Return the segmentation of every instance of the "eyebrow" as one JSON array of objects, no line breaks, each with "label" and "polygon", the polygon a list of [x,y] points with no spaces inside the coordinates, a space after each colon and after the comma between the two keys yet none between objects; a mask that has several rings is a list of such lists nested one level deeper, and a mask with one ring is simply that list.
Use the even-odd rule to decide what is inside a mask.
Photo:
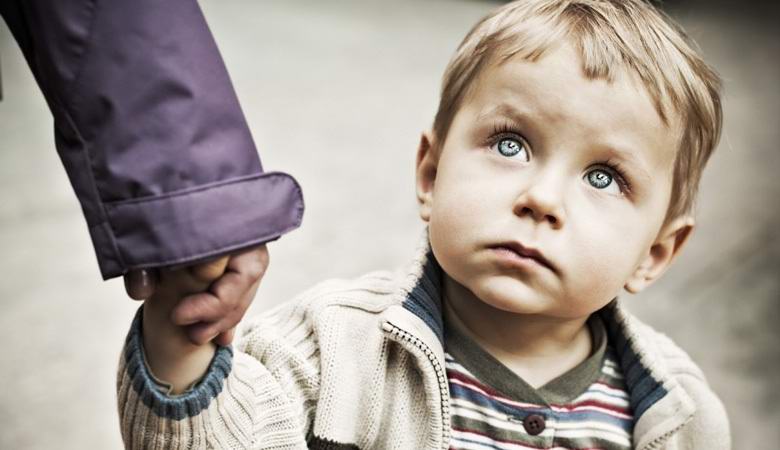
[{"label": "eyebrow", "polygon": [[611,147],[607,147],[607,154],[627,163],[627,168],[635,178],[641,178],[644,182],[649,183],[653,180],[649,173],[645,168],[645,166],[641,160],[635,156],[632,152]]},{"label": "eyebrow", "polygon": [[[611,146],[605,146],[606,152],[609,158],[615,158],[626,163],[628,169],[634,177],[638,177],[649,183],[652,179],[642,160],[636,157],[633,152]],[[529,114],[506,103],[501,103],[478,114],[475,120],[479,121],[494,116],[503,116],[518,124],[527,124]]]}]

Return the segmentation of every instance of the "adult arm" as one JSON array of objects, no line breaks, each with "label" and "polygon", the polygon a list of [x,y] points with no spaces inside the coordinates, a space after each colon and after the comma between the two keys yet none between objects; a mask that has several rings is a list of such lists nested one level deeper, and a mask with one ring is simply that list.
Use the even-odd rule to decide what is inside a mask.
[{"label": "adult arm", "polygon": [[189,264],[271,241],[300,225],[304,206],[299,185],[287,174],[264,171],[219,52],[197,3],[193,0],[141,0],[130,2],[91,0],[5,0],[0,3],[0,12],[18,43],[54,116],[56,147],[84,213],[104,280],[136,269]]}]

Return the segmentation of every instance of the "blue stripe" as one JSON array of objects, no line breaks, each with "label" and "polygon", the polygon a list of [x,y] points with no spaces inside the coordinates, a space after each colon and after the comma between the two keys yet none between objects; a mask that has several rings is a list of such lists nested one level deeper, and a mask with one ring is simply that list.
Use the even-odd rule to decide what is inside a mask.
[{"label": "blue stripe", "polygon": [[442,271],[432,252],[429,247],[424,260],[421,276],[403,303],[403,307],[422,319],[428,325],[438,338],[439,342],[443,345],[444,341],[443,326],[443,319],[440,296],[441,275]]},{"label": "blue stripe", "polygon": [[654,404],[668,393],[661,383],[653,377],[648,369],[643,365],[632,344],[625,335],[622,327],[616,317],[617,302],[613,300],[607,307],[603,308],[600,312],[604,318],[610,342],[612,343],[618,356],[629,396],[629,401],[633,415],[636,421]]},{"label": "blue stripe", "polygon": [[548,408],[541,406],[531,407],[522,409],[517,407],[513,407],[505,404],[491,397],[483,395],[457,384],[450,383],[450,388],[451,398],[462,399],[479,406],[493,410],[507,415],[518,416],[522,418],[532,413],[550,412]]},{"label": "blue stripe", "polygon": [[209,406],[212,400],[221,393],[225,379],[231,371],[233,354],[232,347],[219,346],[214,356],[203,379],[188,393],[179,397],[173,398],[159,392],[156,387],[143,360],[142,349],[142,305],[137,311],[126,339],[125,354],[126,370],[132,382],[132,387],[146,407],[152,410],[156,416],[168,419],[179,420],[196,416]]},{"label": "blue stripe", "polygon": [[496,441],[486,436],[482,436],[491,441],[487,443],[483,441],[477,441],[472,439],[464,438],[453,438],[453,440],[470,444],[474,445],[478,445],[489,448],[499,450],[501,449],[496,442]]}]

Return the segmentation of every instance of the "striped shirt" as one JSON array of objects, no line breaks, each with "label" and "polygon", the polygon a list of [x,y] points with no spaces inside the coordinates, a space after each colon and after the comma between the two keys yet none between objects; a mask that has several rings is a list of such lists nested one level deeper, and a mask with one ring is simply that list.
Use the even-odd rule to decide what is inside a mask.
[{"label": "striped shirt", "polygon": [[608,344],[604,324],[594,315],[588,323],[592,331],[594,352],[588,358],[573,369],[539,388],[534,388],[480,347],[472,339],[451,326],[446,327],[445,338],[446,370],[450,389],[451,449],[485,450],[492,449],[510,450],[533,449],[630,449],[633,420],[628,401],[628,395],[614,349]]}]

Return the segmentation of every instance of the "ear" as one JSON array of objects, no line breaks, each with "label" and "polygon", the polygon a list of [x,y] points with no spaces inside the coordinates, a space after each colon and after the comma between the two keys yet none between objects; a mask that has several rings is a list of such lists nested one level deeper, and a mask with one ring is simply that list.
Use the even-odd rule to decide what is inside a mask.
[{"label": "ear", "polygon": [[647,254],[636,270],[625,284],[625,289],[632,294],[636,294],[651,284],[661,276],[671,264],[691,235],[695,225],[692,217],[683,216],[672,220],[663,226],[656,241],[652,245]]},{"label": "ear", "polygon": [[425,222],[429,222],[433,201],[433,192],[437,171],[439,151],[434,150],[434,145],[435,141],[431,132],[427,131],[422,133],[417,151],[416,162],[416,191],[419,207],[419,212],[421,217]]}]

